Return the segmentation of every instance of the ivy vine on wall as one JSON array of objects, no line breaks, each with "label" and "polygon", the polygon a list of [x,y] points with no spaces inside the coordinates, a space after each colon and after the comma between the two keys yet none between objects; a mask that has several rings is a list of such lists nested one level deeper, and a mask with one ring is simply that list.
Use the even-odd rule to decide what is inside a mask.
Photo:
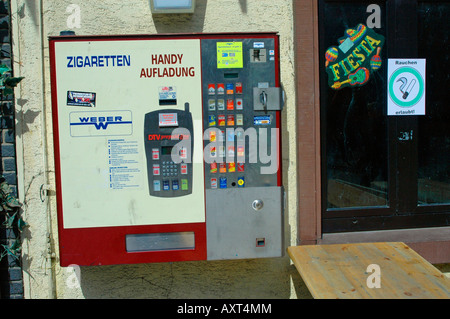
[{"label": "ivy vine on wall", "polygon": [[[14,232],[14,238],[6,244],[2,244],[0,250],[0,260],[9,255],[15,259],[19,259],[22,245],[21,236],[22,231],[28,224],[22,219],[21,208],[22,205],[14,195],[9,184],[7,182],[3,175],[0,175],[0,212],[5,213],[5,220],[2,226]],[[3,63],[0,67],[0,87],[1,101],[3,101],[3,97],[14,93],[14,88],[24,77],[11,77],[11,69]]]}]

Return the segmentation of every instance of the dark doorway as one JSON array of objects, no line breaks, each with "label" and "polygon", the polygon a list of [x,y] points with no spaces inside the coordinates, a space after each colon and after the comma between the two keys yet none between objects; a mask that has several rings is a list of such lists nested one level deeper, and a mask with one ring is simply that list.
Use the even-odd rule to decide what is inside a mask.
[{"label": "dark doorway", "polygon": [[[442,1],[424,2],[413,0],[389,1],[331,1],[319,0],[319,33],[322,183],[322,233],[448,226],[450,217],[450,109],[448,105],[450,94],[449,25],[450,3]],[[328,68],[333,58],[333,52],[326,50],[334,45],[345,50],[343,40],[349,29],[356,45],[358,28],[362,24],[385,40],[378,59],[373,59],[376,69],[362,86],[354,85],[337,90],[330,87]],[[426,59],[426,115],[387,116],[387,62],[389,58]],[[356,58],[346,62],[348,74],[362,61],[363,56],[357,61],[359,50],[352,55]],[[366,52],[375,50],[375,46],[366,45]]]}]

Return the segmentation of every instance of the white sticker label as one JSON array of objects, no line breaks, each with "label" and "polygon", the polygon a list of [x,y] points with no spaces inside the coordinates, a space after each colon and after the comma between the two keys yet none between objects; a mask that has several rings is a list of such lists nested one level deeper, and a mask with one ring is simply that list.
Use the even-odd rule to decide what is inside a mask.
[{"label": "white sticker label", "polygon": [[177,113],[160,113],[159,116],[159,126],[161,127],[174,126],[178,126]]},{"label": "white sticker label", "polygon": [[264,48],[264,42],[254,42],[253,45],[254,48],[260,48],[258,49]]}]

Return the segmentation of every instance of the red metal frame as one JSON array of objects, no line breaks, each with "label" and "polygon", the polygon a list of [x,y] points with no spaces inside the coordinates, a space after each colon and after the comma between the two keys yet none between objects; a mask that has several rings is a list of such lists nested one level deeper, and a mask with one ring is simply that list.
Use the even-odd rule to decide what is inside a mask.
[{"label": "red metal frame", "polygon": [[[57,210],[59,237],[60,265],[64,267],[75,264],[81,266],[124,264],[202,260],[206,260],[207,256],[206,249],[206,223],[197,223],[158,225],[128,226],[84,228],[64,228],[64,221],[62,200],[61,175],[57,91],[57,79],[55,57],[55,42],[104,41],[120,41],[166,39],[233,39],[256,38],[274,38],[275,42],[276,76],[276,86],[280,86],[279,69],[279,48],[278,35],[274,33],[212,33],[210,34],[191,34],[127,35],[99,36],[62,36],[49,38],[53,127],[55,163]],[[195,232],[195,249],[190,249],[144,252],[126,252],[125,236],[131,234],[166,233],[171,232]],[[281,161],[281,137],[278,147],[278,159],[279,163],[278,178],[278,186],[282,186]],[[281,131],[281,120],[279,112],[277,112],[276,127]]]}]

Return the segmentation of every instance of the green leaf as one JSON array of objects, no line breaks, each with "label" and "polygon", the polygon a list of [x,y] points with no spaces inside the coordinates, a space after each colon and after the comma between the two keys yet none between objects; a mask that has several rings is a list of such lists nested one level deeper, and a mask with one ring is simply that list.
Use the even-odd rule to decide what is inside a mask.
[{"label": "green leaf", "polygon": [[17,213],[15,213],[11,216],[7,215],[7,217],[4,223],[2,224],[5,226],[9,228],[11,228],[12,227],[14,223],[15,217]]},{"label": "green leaf", "polygon": [[0,75],[2,75],[6,72],[12,71],[11,70],[11,69],[5,65],[3,64],[1,65],[0,66]]},{"label": "green leaf", "polygon": [[10,194],[7,194],[5,199],[4,197],[4,199],[6,205],[12,208],[21,207],[22,205],[18,200],[17,198]]},{"label": "green leaf", "polygon": [[28,225],[22,218],[21,216],[18,220],[17,224],[18,226],[19,231],[22,232],[25,227],[28,227]]},{"label": "green leaf", "polygon": [[6,251],[2,253],[1,257],[3,257],[7,255],[10,255],[16,259],[19,260],[19,257],[15,254],[17,254],[18,250],[12,250],[11,247],[6,246],[8,245],[2,245],[5,250]]},{"label": "green leaf", "polygon": [[18,253],[21,249],[21,242],[19,238],[17,238],[10,247],[10,250],[14,253]]},{"label": "green leaf", "polygon": [[16,87],[19,82],[25,78],[23,77],[9,77],[5,79],[4,80],[4,84],[7,86],[12,87]]}]

